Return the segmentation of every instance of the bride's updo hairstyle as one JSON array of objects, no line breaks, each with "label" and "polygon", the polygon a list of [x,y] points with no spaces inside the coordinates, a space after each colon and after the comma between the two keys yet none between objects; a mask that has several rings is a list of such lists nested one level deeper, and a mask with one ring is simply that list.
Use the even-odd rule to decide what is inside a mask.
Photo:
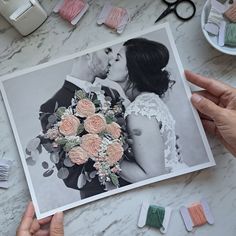
[{"label": "bride's updo hairstyle", "polygon": [[162,44],[157,42],[142,38],[136,38],[127,41],[123,44],[126,48],[126,53],[127,67],[130,81],[132,85],[136,89],[141,92],[153,92],[158,94],[161,98],[168,89],[168,88],[172,86],[174,81],[169,79],[170,75],[165,69],[166,65],[168,64],[169,58],[169,52],[167,48]]}]

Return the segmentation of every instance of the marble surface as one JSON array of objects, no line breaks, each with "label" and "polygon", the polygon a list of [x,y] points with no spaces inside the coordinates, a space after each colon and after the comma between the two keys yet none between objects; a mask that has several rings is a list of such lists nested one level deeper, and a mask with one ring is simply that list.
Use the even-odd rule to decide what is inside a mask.
[{"label": "marble surface", "polygon": [[[236,235],[236,226],[235,222],[236,210],[236,159],[230,154],[213,137],[208,137],[217,165],[212,168],[172,179],[114,196],[70,210],[65,213],[65,236],[82,235],[86,236],[95,235],[160,235],[157,230],[146,227],[139,230],[136,225],[140,205],[143,199],[147,199],[151,202],[156,204],[174,207],[174,212],[167,235],[184,236],[184,235],[207,236],[211,235],[218,236],[224,235],[231,236]],[[2,18],[0,18],[0,75],[39,64],[115,39],[120,36],[106,28],[96,26],[95,20],[105,0],[89,0],[90,9],[76,28],[71,26],[56,15],[51,13],[56,0],[43,0],[42,3],[48,12],[49,16],[45,23],[37,30],[27,37],[22,37]],[[169,21],[184,68],[209,76],[236,86],[236,62],[235,57],[222,54],[211,47],[205,40],[200,27],[200,16],[204,1],[195,1],[197,8],[196,16],[189,22],[181,22],[172,14],[161,22]],[[10,179],[10,187],[7,191],[0,189],[0,236],[6,236],[15,235],[15,230],[19,223],[21,216],[30,197],[19,156],[4,105],[0,96],[0,158],[5,158],[13,161]],[[160,1],[146,0],[116,0],[115,4],[127,7],[131,15],[131,21],[123,35],[129,34],[153,25],[156,18],[165,7]],[[193,233],[187,233],[177,210],[183,204],[199,200],[202,196],[206,197],[212,209],[215,219],[215,226],[207,225],[203,227],[194,229]]]}]

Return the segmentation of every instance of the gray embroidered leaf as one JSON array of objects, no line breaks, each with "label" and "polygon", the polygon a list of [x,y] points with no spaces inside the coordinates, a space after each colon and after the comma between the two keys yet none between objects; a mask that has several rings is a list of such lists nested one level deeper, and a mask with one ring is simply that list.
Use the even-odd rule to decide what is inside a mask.
[{"label": "gray embroidered leaf", "polygon": [[72,161],[71,163],[71,160],[69,158],[65,158],[64,161],[64,165],[67,167],[71,167],[75,165]]},{"label": "gray embroidered leaf", "polygon": [[55,105],[54,112],[58,109],[58,102],[56,101]]},{"label": "gray embroidered leaf", "polygon": [[40,155],[42,152],[42,145],[40,143],[37,149],[39,152]]},{"label": "gray embroidered leaf", "polygon": [[28,144],[27,145],[26,149],[30,152],[35,151],[38,147],[40,143],[40,139],[39,138],[35,138],[31,140],[30,140]]},{"label": "gray embroidered leaf", "polygon": [[58,178],[62,179],[66,179],[68,177],[69,173],[68,169],[63,167],[59,169],[57,174]]},{"label": "gray embroidered leaf", "polygon": [[31,156],[34,161],[37,161],[39,157],[39,152],[36,148],[36,150],[31,152]]},{"label": "gray embroidered leaf", "polygon": [[29,157],[26,159],[27,165],[32,166],[34,166],[36,163],[37,162],[33,160],[32,157]]},{"label": "gray embroidered leaf", "polygon": [[55,170],[52,169],[45,171],[43,174],[44,177],[48,177],[52,175],[54,171]]},{"label": "gray embroidered leaf", "polygon": [[50,159],[52,163],[57,164],[59,161],[59,154],[57,153],[51,153],[50,155]]},{"label": "gray embroidered leaf", "polygon": [[78,179],[77,186],[80,190],[86,183],[86,178],[84,174],[82,173],[81,173]]},{"label": "gray embroidered leaf", "polygon": [[57,116],[55,115],[50,115],[48,118],[48,122],[51,124],[55,124],[57,121]]},{"label": "gray embroidered leaf", "polygon": [[45,161],[43,163],[42,161],[42,166],[44,169],[48,169],[49,167],[48,163]]},{"label": "gray embroidered leaf", "polygon": [[89,175],[88,172],[85,172],[85,176],[87,181],[89,182],[93,181],[92,180]]},{"label": "gray embroidered leaf", "polygon": [[97,173],[97,171],[93,171],[89,174],[90,178],[94,179],[92,178],[96,178],[95,177]]}]

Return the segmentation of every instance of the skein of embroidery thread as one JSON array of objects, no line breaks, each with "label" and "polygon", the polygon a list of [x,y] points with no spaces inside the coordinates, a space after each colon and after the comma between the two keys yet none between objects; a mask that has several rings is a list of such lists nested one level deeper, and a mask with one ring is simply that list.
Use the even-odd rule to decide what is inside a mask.
[{"label": "skein of embroidery thread", "polygon": [[62,0],[58,2],[53,11],[56,13],[60,13],[58,14],[64,19],[71,23],[73,25],[77,24],[78,22],[86,12],[88,10],[89,6],[85,0]]},{"label": "skein of embroidery thread", "polygon": [[202,226],[208,223],[212,225],[213,223],[214,225],[214,219],[209,207],[209,206],[205,199],[203,199],[199,202],[191,204],[191,206],[187,207],[183,206],[180,208],[180,212],[184,222],[187,231],[191,232],[193,229],[193,227]]},{"label": "skein of embroidery thread", "polygon": [[100,25],[104,24],[105,25],[108,27],[117,31],[117,33],[121,34],[124,30],[129,20],[129,15],[127,9],[119,7],[113,7],[109,1],[107,1],[104,6],[102,10],[97,19],[97,24]]},{"label": "skein of embroidery thread", "polygon": [[145,226],[153,227],[159,229],[162,234],[166,233],[168,228],[169,223],[172,211],[173,210],[169,207],[166,207],[166,208],[155,205],[148,205],[150,204],[146,201],[143,201],[139,216],[138,223],[138,227],[141,228]]}]

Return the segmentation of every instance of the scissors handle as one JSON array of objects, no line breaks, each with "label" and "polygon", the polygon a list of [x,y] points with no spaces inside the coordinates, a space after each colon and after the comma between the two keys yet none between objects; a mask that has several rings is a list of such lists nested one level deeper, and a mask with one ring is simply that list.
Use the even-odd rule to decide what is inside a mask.
[{"label": "scissors handle", "polygon": [[170,13],[176,8],[172,6],[174,5],[169,5],[167,9],[159,16],[155,22],[156,23],[157,22],[166,16]]}]

